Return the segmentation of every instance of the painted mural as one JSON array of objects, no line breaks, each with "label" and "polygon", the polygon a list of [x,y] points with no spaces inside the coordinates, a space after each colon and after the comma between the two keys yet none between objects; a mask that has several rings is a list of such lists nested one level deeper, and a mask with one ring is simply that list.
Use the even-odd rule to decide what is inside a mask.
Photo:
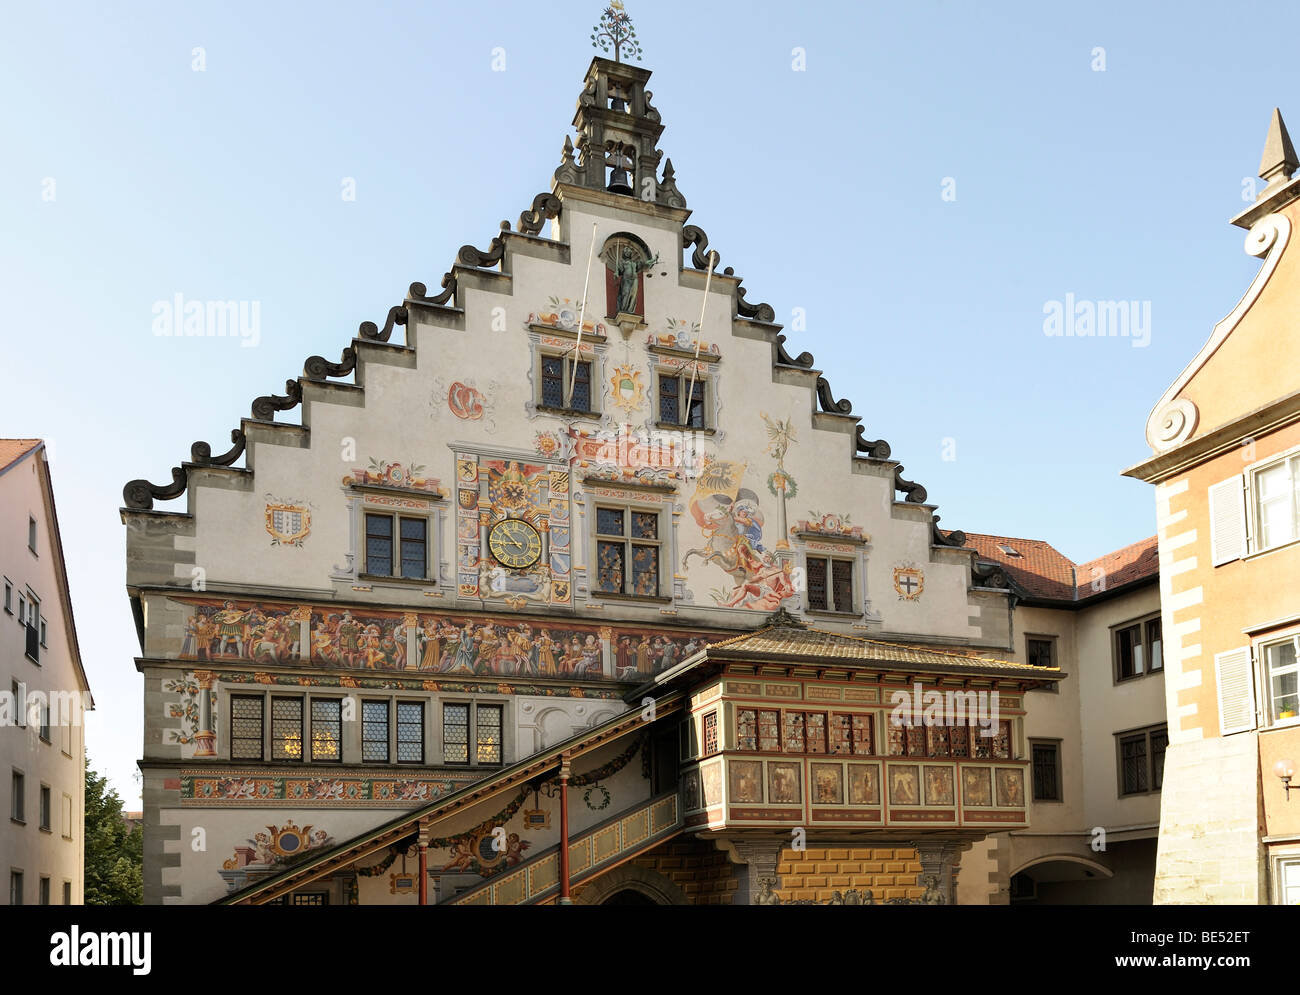
[{"label": "painted mural", "polygon": [[703,647],[710,637],[705,634],[569,623],[543,623],[511,617],[424,613],[205,599],[181,601],[190,611],[180,657],[195,660],[241,660],[268,665],[295,665],[359,670],[420,672],[451,677],[509,678],[526,677],[580,680],[639,680],[671,667]]},{"label": "painted mural", "polygon": [[198,603],[187,620],[180,654],[182,658],[200,660],[227,659],[245,659],[256,662],[275,663],[300,660],[303,647],[301,622],[308,617],[309,610],[304,606],[281,605],[273,606],[224,600]]},{"label": "painted mural", "polygon": [[426,466],[409,461],[405,463],[384,459],[376,459],[371,457],[366,467],[356,467],[342,478],[342,484],[349,485],[390,487],[395,489],[425,491],[445,497],[447,492],[438,479],[426,476]]},{"label": "painted mural", "polygon": [[757,493],[743,484],[747,463],[706,459],[687,507],[704,536],[704,546],[686,550],[682,558],[683,571],[694,557],[721,570],[731,581],[710,591],[714,602],[724,607],[749,609],[770,612],[776,610],[785,599],[795,594],[791,561],[780,559],[764,543],[765,516]]},{"label": "painted mural", "polygon": [[[651,332],[646,339],[646,345],[651,348],[668,349],[694,353],[696,349],[700,326],[698,321],[669,318],[665,322],[666,330],[662,332]],[[699,352],[706,357],[720,357],[719,345],[700,340],[698,344]]]},{"label": "painted mural", "polygon": [[204,807],[214,805],[293,805],[299,807],[365,805],[378,803],[396,805],[425,803],[457,789],[474,778],[473,774],[441,776],[437,778],[412,778],[339,775],[327,777],[272,775],[257,771],[229,771],[216,775],[202,771],[182,771],[179,786],[182,804]]},{"label": "painted mural", "polygon": [[[181,720],[181,728],[168,730],[168,742],[186,746],[194,744],[199,731],[199,697],[201,690],[196,676],[191,672],[178,679],[165,680],[162,685],[163,691],[180,696],[178,701],[168,702],[167,707],[169,717]],[[208,690],[209,699],[214,728],[217,703],[216,691]]]},{"label": "painted mural", "polygon": [[[528,317],[528,325],[539,325],[567,331],[577,331],[580,315],[583,310],[581,303],[566,297],[551,296],[543,307],[530,313]],[[592,320],[583,319],[581,332],[585,335],[594,335],[603,337],[607,334],[605,324]]]},{"label": "painted mural", "polygon": [[[456,545],[459,596],[503,601],[517,610],[530,603],[566,606],[572,598],[569,517],[569,472],[551,465],[508,458],[491,458],[468,452],[457,453],[457,494]],[[493,526],[507,519],[520,520],[535,532],[543,546],[542,556],[525,567],[511,568],[497,560],[489,551],[488,538]]]},{"label": "painted mural", "polygon": [[237,891],[253,880],[276,872],[290,859],[300,854],[332,845],[335,840],[324,830],[308,825],[300,827],[291,821],[283,826],[268,825],[265,832],[258,832],[243,845],[235,846],[233,856],[224,861],[220,873],[230,892]]},{"label": "painted mural", "polygon": [[791,534],[809,534],[866,541],[871,537],[864,534],[862,526],[853,525],[848,514],[822,513],[811,511],[808,518],[799,520],[790,529]]}]

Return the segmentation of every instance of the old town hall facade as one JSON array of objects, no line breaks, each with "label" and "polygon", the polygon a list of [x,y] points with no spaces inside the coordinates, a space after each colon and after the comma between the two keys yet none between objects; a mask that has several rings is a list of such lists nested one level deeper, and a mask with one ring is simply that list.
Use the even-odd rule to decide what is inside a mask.
[{"label": "old town hall facade", "polygon": [[324,347],[283,390],[254,399],[223,454],[201,441],[165,485],[137,479],[124,489],[129,591],[140,638],[144,699],[145,901],[156,903],[414,904],[956,902],[962,855],[994,834],[1027,827],[1030,762],[1026,715],[1064,672],[1022,662],[1011,629],[1011,583],[958,534],[941,532],[924,488],[911,481],[820,372],[708,243],[657,144],[664,129],[641,67],[594,58],[551,185],[482,249],[465,245],[436,289],[413,283],[404,300],[337,352]]}]

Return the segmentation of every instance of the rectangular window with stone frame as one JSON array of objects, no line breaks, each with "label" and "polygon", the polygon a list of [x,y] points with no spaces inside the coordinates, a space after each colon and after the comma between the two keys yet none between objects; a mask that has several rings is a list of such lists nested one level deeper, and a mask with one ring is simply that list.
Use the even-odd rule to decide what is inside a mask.
[{"label": "rectangular window with stone frame", "polygon": [[396,703],[396,725],[397,763],[403,763],[420,764],[424,762],[424,703],[415,701],[400,701]]},{"label": "rectangular window with stone frame", "polygon": [[271,700],[271,756],[273,760],[303,761],[304,757],[303,742],[303,699],[299,697],[287,697],[273,696]]},{"label": "rectangular window with stone frame", "polygon": [[1063,800],[1063,789],[1061,771],[1060,740],[1030,740],[1032,776],[1033,800],[1059,802]]},{"label": "rectangular window with stone frame", "polygon": [[595,511],[595,543],[596,555],[594,593],[618,595],[635,598],[661,598],[661,582],[662,518],[660,510],[627,505],[615,506],[602,503],[597,505]]},{"label": "rectangular window with stone frame", "polygon": [[588,360],[575,360],[570,356],[543,353],[540,358],[540,390],[539,405],[546,409],[592,414],[598,413],[593,405],[592,376],[592,362]]},{"label": "rectangular window with stone frame", "polygon": [[708,378],[700,376],[692,377],[689,371],[673,370],[662,370],[657,373],[658,387],[658,425],[665,428],[712,429],[707,411]]},{"label": "rectangular window with stone frame", "polygon": [[855,601],[853,587],[854,564],[852,560],[834,557],[810,555],[805,558],[808,610],[852,614],[855,610]]},{"label": "rectangular window with stone frame", "polygon": [[362,761],[372,763],[387,763],[389,759],[389,702],[385,700],[363,700],[361,704],[362,710]]},{"label": "rectangular window with stone frame", "polygon": [[1160,616],[1158,614],[1114,627],[1114,681],[1118,683],[1161,672],[1163,668],[1163,652]]},{"label": "rectangular window with stone frame", "polygon": [[231,721],[231,759],[262,760],[264,756],[264,697],[260,695],[232,695],[230,699]]},{"label": "rectangular window with stone frame", "polygon": [[1119,794],[1123,796],[1159,791],[1162,785],[1165,754],[1168,742],[1167,727],[1163,724],[1144,729],[1116,735],[1118,766]]},{"label": "rectangular window with stone frame", "polygon": [[365,516],[365,574],[373,576],[395,576],[407,579],[421,580],[428,579],[428,521],[420,517],[367,512]]}]

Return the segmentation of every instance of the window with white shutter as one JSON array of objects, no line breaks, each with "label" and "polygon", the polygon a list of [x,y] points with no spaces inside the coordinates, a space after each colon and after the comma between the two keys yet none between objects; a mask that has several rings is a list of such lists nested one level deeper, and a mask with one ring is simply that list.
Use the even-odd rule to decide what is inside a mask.
[{"label": "window with white shutter", "polygon": [[1256,726],[1254,685],[1251,661],[1251,651],[1249,647],[1242,647],[1215,655],[1215,665],[1221,735],[1226,735],[1252,729]]},{"label": "window with white shutter", "polygon": [[1244,557],[1246,550],[1246,525],[1244,499],[1244,477],[1239,474],[1209,488],[1209,510],[1211,530],[1211,557],[1213,566],[1217,566]]}]

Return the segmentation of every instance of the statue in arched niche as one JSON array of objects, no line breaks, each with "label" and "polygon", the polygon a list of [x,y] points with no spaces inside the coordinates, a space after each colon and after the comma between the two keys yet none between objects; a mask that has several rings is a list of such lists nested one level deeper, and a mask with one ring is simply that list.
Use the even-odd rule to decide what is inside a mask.
[{"label": "statue in arched niche", "polygon": [[644,315],[644,273],[659,263],[657,254],[652,257],[648,249],[640,239],[626,234],[618,234],[607,240],[601,255],[607,269],[607,316],[613,317],[620,313],[639,315]]}]

